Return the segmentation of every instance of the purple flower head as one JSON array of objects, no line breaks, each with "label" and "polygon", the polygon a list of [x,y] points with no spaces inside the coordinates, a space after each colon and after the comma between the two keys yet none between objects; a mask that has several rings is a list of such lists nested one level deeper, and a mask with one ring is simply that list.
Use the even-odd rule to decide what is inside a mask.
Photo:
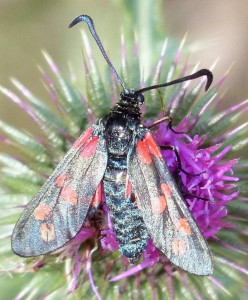
[{"label": "purple flower head", "polygon": [[[225,162],[220,162],[232,147],[228,146],[220,150],[220,144],[204,148],[202,146],[206,138],[195,135],[191,138],[188,134],[178,134],[167,128],[166,124],[160,124],[159,129],[153,134],[158,145],[167,145],[175,147],[179,155],[182,167],[187,173],[182,172],[178,168],[178,161],[175,153],[171,150],[162,150],[163,156],[172,174],[176,175],[175,180],[178,181],[178,187],[183,195],[188,204],[189,208],[202,232],[205,238],[214,237],[222,227],[229,227],[230,225],[222,220],[227,214],[227,210],[225,206],[228,202],[237,197],[238,192],[233,190],[237,185],[232,183],[240,179],[233,175],[232,167],[237,163],[237,159]],[[187,119],[184,119],[179,125],[175,127],[175,131],[180,132],[186,128]],[[206,199],[202,201],[199,197]]]}]

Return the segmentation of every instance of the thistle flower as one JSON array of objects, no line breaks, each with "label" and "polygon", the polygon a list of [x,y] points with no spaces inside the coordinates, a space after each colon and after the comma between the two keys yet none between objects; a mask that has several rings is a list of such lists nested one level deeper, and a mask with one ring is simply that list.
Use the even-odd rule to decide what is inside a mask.
[{"label": "thistle flower", "polygon": [[[77,137],[91,124],[108,112],[112,104],[118,99],[120,91],[117,82],[110,72],[103,80],[99,74],[86,34],[83,34],[86,53],[84,59],[86,86],[83,93],[77,88],[73,71],[69,81],[64,78],[52,58],[44,50],[43,54],[51,70],[47,71],[40,67],[46,89],[57,108],[57,113],[48,108],[45,104],[17,79],[11,80],[20,95],[0,86],[0,91],[24,110],[42,130],[42,137],[36,137],[0,120],[1,141],[10,147],[18,150],[18,157],[0,153],[1,171],[1,235],[0,244],[1,254],[2,290],[4,298],[22,299],[27,298],[45,298],[56,299],[67,294],[68,299],[102,299],[114,298],[143,299],[167,299],[182,298],[217,299],[227,295],[241,299],[247,288],[244,275],[248,275],[248,270],[245,266],[247,251],[247,232],[246,228],[247,204],[246,174],[247,162],[244,149],[248,141],[246,137],[246,125],[235,125],[247,109],[247,100],[220,113],[216,113],[215,106],[222,100],[218,95],[218,90],[226,75],[202,97],[201,90],[204,84],[204,79],[192,88],[189,82],[147,95],[143,114],[145,124],[149,124],[160,118],[161,102],[165,108],[166,113],[172,117],[175,133],[163,122],[154,129],[153,135],[159,146],[169,145],[174,146],[178,151],[183,169],[189,174],[178,172],[178,160],[174,152],[169,150],[162,150],[163,155],[198,225],[211,247],[214,259],[214,275],[206,277],[197,277],[174,267],[156,248],[150,238],[140,261],[135,265],[130,265],[125,257],[121,257],[107,206],[102,198],[102,207],[93,214],[89,213],[83,227],[73,240],[54,255],[25,259],[15,256],[10,249],[10,237],[14,224],[24,206],[38,190]],[[165,59],[167,40],[164,45],[158,62],[147,79],[140,78],[138,45],[136,41],[134,54],[130,59],[126,53],[125,39],[122,35],[122,66],[121,73],[128,86],[137,88],[170,80],[180,74],[193,73],[186,64],[182,66],[179,62],[184,39],[175,54],[175,58],[170,62]]]}]

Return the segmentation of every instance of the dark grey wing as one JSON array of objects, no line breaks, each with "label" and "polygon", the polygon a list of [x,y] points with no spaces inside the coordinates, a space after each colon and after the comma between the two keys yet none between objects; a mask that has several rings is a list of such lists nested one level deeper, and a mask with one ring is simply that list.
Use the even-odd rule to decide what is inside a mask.
[{"label": "dark grey wing", "polygon": [[134,194],[137,199],[140,208],[142,212],[144,221],[148,231],[156,247],[161,250],[170,261],[177,266],[191,273],[199,275],[208,275],[213,272],[213,268],[211,252],[193,217],[185,203],[165,163],[160,150],[153,139],[149,130],[142,140],[138,140],[136,145],[132,147],[128,157],[128,162],[127,167]]},{"label": "dark grey wing", "polygon": [[41,255],[56,250],[72,239],[79,231],[83,224],[93,197],[103,177],[107,163],[107,152],[104,137],[100,134],[94,136],[91,126],[79,137],[38,193],[27,206],[17,223],[12,234],[12,248],[15,253],[24,257]]}]

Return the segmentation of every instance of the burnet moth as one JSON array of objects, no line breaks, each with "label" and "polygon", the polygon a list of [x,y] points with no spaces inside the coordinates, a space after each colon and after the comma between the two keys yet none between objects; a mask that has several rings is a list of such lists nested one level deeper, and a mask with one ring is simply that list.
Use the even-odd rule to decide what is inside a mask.
[{"label": "burnet moth", "polygon": [[60,248],[75,237],[83,225],[87,217],[90,207],[96,207],[100,206],[103,190],[121,254],[127,257],[129,262],[133,263],[138,260],[147,244],[148,238],[151,238],[155,246],[175,265],[188,272],[199,275],[210,275],[213,271],[213,266],[211,252],[184,200],[175,182],[149,129],[141,123],[140,107],[144,102],[144,92],[205,76],[207,77],[206,91],[211,84],[213,77],[209,70],[203,69],[191,75],[166,83],[135,90],[127,88],[109,59],[95,30],[93,20],[88,15],[80,15],[68,26],[71,27],[82,21],[87,23],[90,31],[108,65],[123,89],[118,102],[107,115],[91,126],[79,137],[37,194],[31,201],[24,210],[14,229],[12,237],[12,248],[15,253],[24,257],[32,257],[50,253]]}]

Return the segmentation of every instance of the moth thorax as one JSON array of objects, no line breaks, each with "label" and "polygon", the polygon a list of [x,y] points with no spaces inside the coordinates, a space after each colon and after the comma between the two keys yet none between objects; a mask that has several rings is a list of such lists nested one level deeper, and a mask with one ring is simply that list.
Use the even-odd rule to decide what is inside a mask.
[{"label": "moth thorax", "polygon": [[107,144],[108,152],[114,155],[126,155],[128,151],[129,147],[132,137],[132,132],[125,121],[126,120],[114,120],[116,121],[108,122],[104,133]]}]

